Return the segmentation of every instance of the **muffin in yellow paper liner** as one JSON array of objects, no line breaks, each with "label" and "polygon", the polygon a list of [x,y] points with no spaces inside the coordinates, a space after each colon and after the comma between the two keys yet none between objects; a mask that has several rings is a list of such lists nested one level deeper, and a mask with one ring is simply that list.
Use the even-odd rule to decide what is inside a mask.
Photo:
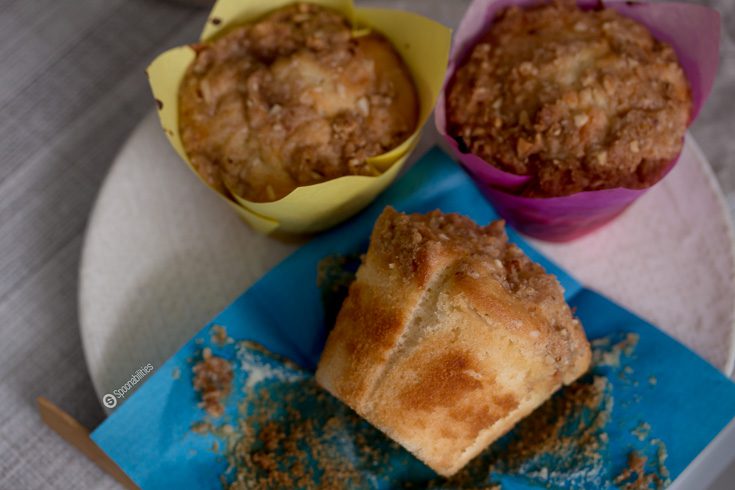
[{"label": "muffin in yellow paper liner", "polygon": [[[416,129],[406,140],[388,152],[369,158],[368,162],[382,173],[377,176],[348,175],[316,184],[296,188],[283,198],[270,202],[253,202],[238,196],[232,197],[219,193],[241,217],[255,229],[267,234],[279,231],[290,233],[306,233],[324,230],[350,217],[369,203],[394,180],[419,139],[421,129],[429,116],[442,86],[449,55],[451,31],[442,25],[419,15],[397,10],[354,7],[352,0],[309,0],[310,3],[337,10],[350,20],[354,30],[373,29],[387,38],[402,58],[411,73],[419,101],[419,112]],[[199,178],[203,181],[186,154],[179,133],[178,90],[188,68],[195,58],[195,51],[188,45],[168,50],[157,57],[147,69],[150,85],[157,104],[161,125],[172,146]],[[272,11],[296,2],[292,0],[219,0],[213,8],[200,37],[201,43],[211,41],[232,27],[255,21]]]}]

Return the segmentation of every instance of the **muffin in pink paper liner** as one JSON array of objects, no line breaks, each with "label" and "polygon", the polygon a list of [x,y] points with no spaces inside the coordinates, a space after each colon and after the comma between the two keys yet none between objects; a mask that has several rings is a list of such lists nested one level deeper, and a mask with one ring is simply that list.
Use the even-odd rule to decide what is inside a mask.
[{"label": "muffin in pink paper liner", "polygon": [[[486,197],[509,223],[522,232],[537,238],[553,241],[567,241],[585,234],[603,225],[620,214],[631,203],[670,171],[678,158],[676,150],[670,152],[657,171],[643,186],[613,185],[597,190],[581,189],[559,194],[538,192],[535,188],[540,177],[517,170],[513,173],[490,163],[470,150],[456,134],[450,134],[447,115],[447,101],[456,71],[461,67],[477,43],[489,30],[497,14],[508,6],[531,7],[550,3],[531,0],[475,0],[467,10],[456,34],[444,88],[436,105],[435,120],[438,131],[442,134],[462,165],[473,178]],[[608,8],[643,25],[656,40],[666,43],[673,48],[689,87],[691,100],[688,124],[694,120],[711,89],[717,69],[719,50],[719,15],[715,10],[700,6],[680,3],[603,2],[593,0],[581,0],[576,3],[582,10]],[[679,127],[683,130],[684,114]]]}]

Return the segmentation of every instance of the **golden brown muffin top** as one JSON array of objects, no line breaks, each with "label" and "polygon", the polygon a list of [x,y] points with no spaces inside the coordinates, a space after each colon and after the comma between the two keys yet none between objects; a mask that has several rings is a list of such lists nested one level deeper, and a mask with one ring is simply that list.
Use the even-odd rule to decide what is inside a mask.
[{"label": "golden brown muffin top", "polygon": [[572,330],[578,326],[578,320],[574,319],[564,297],[563,289],[555,277],[546,273],[542,267],[527,257],[522,250],[508,240],[503,220],[494,221],[486,226],[479,226],[467,217],[454,213],[443,213],[437,210],[424,214],[402,214],[389,207],[384,210],[375,228],[370,242],[377,255],[389,257],[393,266],[407,276],[416,278],[422,284],[423,270],[432,267],[433,256],[447,254],[455,258],[456,274],[473,278],[480,275],[492,277],[509,293],[518,300],[522,301],[531,315],[558,330]]},{"label": "golden brown muffin top", "polygon": [[227,189],[249,200],[264,202],[282,198],[296,187],[318,183],[346,175],[377,175],[378,171],[365,160],[395,148],[415,130],[418,113],[417,97],[410,74],[392,45],[377,32],[355,35],[347,19],[336,11],[300,2],[275,11],[257,22],[235,28],[211,43],[195,46],[197,56],[181,84],[179,95],[180,130],[183,144],[191,162],[209,185],[223,192]]},{"label": "golden brown muffin top", "polygon": [[619,187],[644,188],[656,182],[681,149],[691,110],[691,101],[688,83],[674,51],[669,45],[654,39],[646,27],[609,9],[581,10],[572,2],[557,2],[527,9],[511,7],[502,11],[456,73],[450,88],[447,103],[449,133],[459,141],[460,147],[477,155],[504,171],[533,177],[523,194],[538,197],[562,196],[581,191]]}]

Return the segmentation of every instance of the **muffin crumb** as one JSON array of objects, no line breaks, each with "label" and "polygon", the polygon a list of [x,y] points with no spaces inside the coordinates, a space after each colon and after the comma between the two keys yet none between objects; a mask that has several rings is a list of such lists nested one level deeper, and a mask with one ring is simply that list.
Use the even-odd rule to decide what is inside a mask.
[{"label": "muffin crumb", "polygon": [[202,359],[196,364],[192,368],[194,376],[193,384],[195,391],[199,392],[201,397],[200,407],[204,409],[211,417],[219,417],[223,415],[224,411],[224,402],[231,390],[233,375],[232,367],[226,359],[213,355],[211,349],[207,347],[202,350]]}]

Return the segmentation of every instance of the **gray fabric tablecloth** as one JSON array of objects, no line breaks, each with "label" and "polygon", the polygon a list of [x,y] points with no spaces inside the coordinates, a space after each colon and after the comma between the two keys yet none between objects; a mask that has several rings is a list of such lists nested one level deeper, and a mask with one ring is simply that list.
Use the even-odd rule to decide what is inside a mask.
[{"label": "gray fabric tablecloth", "polygon": [[[154,55],[168,47],[196,39],[207,12],[163,1],[125,0],[29,1],[0,1],[0,153],[2,157],[0,168],[0,489],[68,489],[117,488],[117,484],[41,424],[33,399],[40,394],[50,398],[88,427],[95,427],[104,417],[88,376],[78,333],[77,302],[77,272],[86,222],[100,185],[113,158],[129,132],[153,106],[143,71]],[[700,0],[724,13],[722,63],[714,91],[692,131],[715,169],[732,210],[735,205],[735,115],[735,3],[730,0]]]}]

